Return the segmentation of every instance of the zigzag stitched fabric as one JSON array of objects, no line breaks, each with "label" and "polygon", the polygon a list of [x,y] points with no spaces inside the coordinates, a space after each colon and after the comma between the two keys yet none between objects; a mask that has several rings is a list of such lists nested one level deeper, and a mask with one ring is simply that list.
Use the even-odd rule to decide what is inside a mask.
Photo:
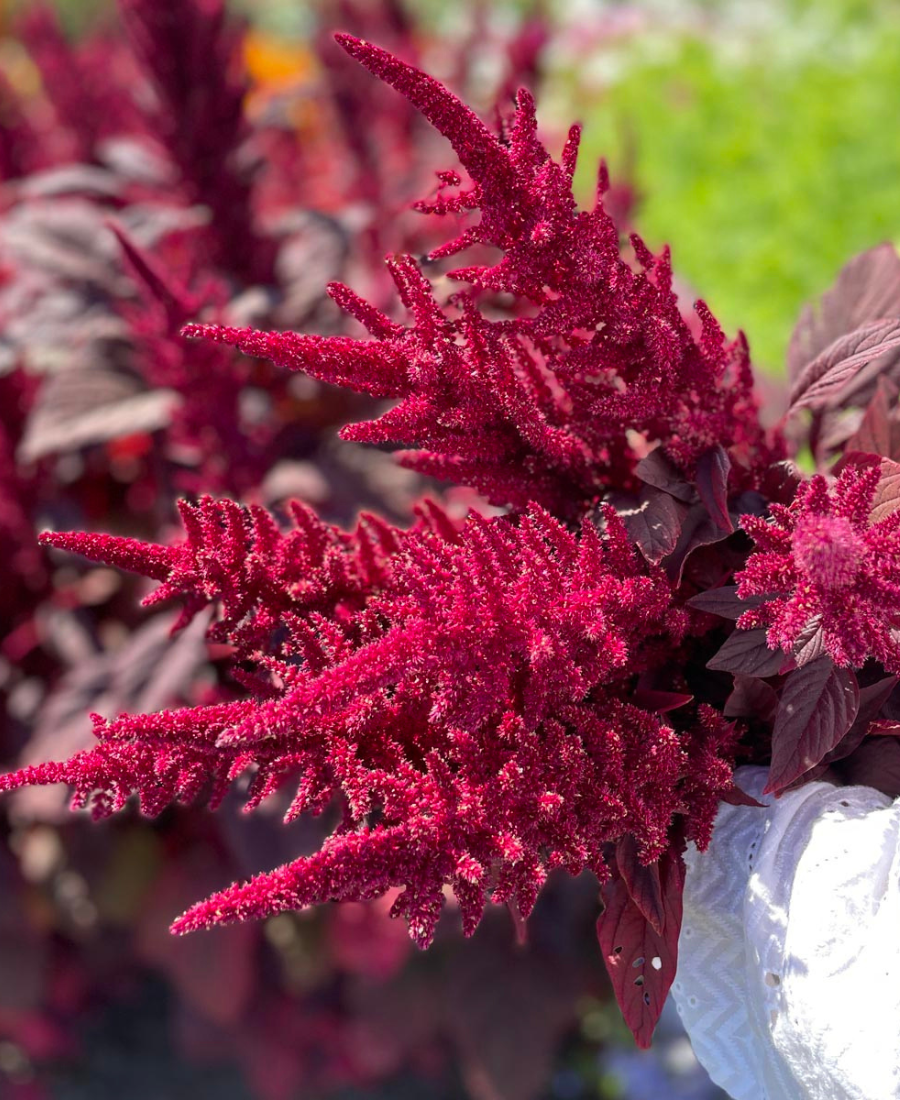
[{"label": "zigzag stitched fabric", "polygon": [[692,845],[686,855],[687,869],[678,971],[672,994],[698,1057],[714,1081],[736,1100],[900,1100],[900,803],[870,788],[811,783],[776,800],[761,794],[767,775],[765,768],[741,768],[736,774],[737,784],[767,806],[763,809],[722,804],[708,851],[700,854]]}]

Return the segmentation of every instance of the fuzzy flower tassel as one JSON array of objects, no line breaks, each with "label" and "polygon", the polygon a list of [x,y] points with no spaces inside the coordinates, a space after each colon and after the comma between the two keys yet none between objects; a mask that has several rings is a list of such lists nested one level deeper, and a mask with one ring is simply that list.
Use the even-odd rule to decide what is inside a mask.
[{"label": "fuzzy flower tassel", "polygon": [[765,603],[743,613],[737,624],[744,629],[766,627],[769,646],[797,654],[802,664],[827,652],[838,666],[859,668],[872,656],[892,673],[900,673],[900,511],[886,503],[886,489],[897,481],[883,474],[883,464],[847,465],[831,489],[820,474],[801,486],[790,506],[772,504],[770,520],[747,515],[741,520],[745,531],[753,538],[757,549],[737,576],[739,597],[766,596]]},{"label": "fuzzy flower tassel", "polygon": [[[152,817],[178,801],[217,807],[235,784],[251,810],[277,791],[287,795],[286,821],[328,810],[336,824],[318,852],[214,894],[174,922],[178,932],[335,901],[371,899],[399,889],[393,909],[424,948],[450,898],[470,936],[490,903],[506,905],[524,921],[551,871],[592,872],[602,889],[598,941],[620,1005],[639,1044],[647,1046],[676,970],[686,845],[707,846],[721,799],[742,800],[731,778],[746,711],[725,709],[730,665],[706,663],[731,636],[712,616],[734,610],[725,588],[746,559],[747,537],[734,526],[743,510],[764,514],[767,485],[794,484],[777,467],[786,445],[760,426],[745,339],[727,340],[705,304],[691,327],[672,288],[669,251],[654,255],[636,235],[623,243],[605,203],[605,168],[591,210],[578,210],[572,189],[579,136],[575,126],[556,161],[538,137],[534,102],[524,91],[497,134],[438,82],[366,42],[339,35],[341,47],[408,100],[450,141],[465,172],[441,171],[436,191],[419,209],[453,224],[454,238],[424,258],[388,257],[398,308],[377,307],[343,284],[331,284],[332,298],[369,336],[314,335],[197,323],[184,334],[214,341],[383,401],[373,418],[343,428],[342,437],[399,450],[397,460],[426,476],[472,488],[482,495],[465,520],[425,501],[404,529],[364,513],[350,532],[295,503],[282,514],[209,497],[180,504],[183,538],[167,546],[95,533],[47,533],[44,545],[159,582],[145,602],[181,601],[180,629],[202,610],[211,616],[209,639],[231,647],[236,684],[204,706],[95,720],[96,745],[65,762],[35,765],[0,779],[0,790],[62,782],[74,788],[74,804],[105,818],[134,799]],[[746,567],[741,589],[774,598],[756,610],[779,643],[817,614],[834,654],[881,653],[874,639],[890,617],[895,519],[869,522],[871,476],[839,483],[833,500],[818,482],[772,518],[744,522],[761,549]],[[836,610],[849,594],[867,601],[875,633],[854,633]],[[763,642],[752,667],[761,679],[779,672]],[[808,601],[782,622],[779,601]],[[445,270],[449,258],[466,249],[468,266]],[[704,608],[690,601],[716,589]],[[772,686],[743,684],[764,697]]]}]

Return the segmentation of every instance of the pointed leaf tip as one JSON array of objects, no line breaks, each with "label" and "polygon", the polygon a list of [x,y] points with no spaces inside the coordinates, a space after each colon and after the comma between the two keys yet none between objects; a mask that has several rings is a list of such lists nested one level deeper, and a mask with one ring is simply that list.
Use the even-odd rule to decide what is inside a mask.
[{"label": "pointed leaf tip", "polygon": [[682,896],[684,880],[684,864],[680,855],[671,850],[659,861],[660,897],[664,914],[664,933],[657,933],[633,899],[623,877],[617,876],[601,887],[601,899],[606,907],[597,922],[597,933],[601,952],[620,1008],[639,1048],[647,1049],[677,969],[677,948],[682,916]]}]

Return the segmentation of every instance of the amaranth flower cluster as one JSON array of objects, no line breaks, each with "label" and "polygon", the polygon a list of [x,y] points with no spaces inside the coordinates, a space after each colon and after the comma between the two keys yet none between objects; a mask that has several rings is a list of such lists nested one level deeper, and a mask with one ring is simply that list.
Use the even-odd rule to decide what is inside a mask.
[{"label": "amaranth flower cluster", "polygon": [[[249,774],[248,809],[285,786],[293,795],[287,817],[335,811],[337,825],[320,850],[201,901],[174,923],[178,931],[337,900],[369,899],[401,887],[393,908],[424,947],[451,896],[471,934],[488,902],[506,904],[524,921],[551,870],[592,871],[601,885],[600,946],[620,1004],[640,1044],[647,1045],[676,968],[685,843],[707,844],[719,800],[746,800],[731,779],[736,758],[782,760],[772,782],[777,789],[851,754],[892,705],[893,620],[871,610],[894,581],[896,523],[866,518],[876,493],[891,512],[889,469],[853,451],[832,499],[822,477],[806,484],[785,462],[786,438],[759,425],[745,340],[728,341],[702,302],[696,336],[672,289],[668,251],[654,256],[637,235],[624,244],[604,204],[605,168],[592,210],[578,210],[572,191],[578,128],[555,161],[538,138],[533,99],[519,92],[515,114],[496,134],[439,83],[366,42],[339,35],[344,50],[403,94],[449,139],[470,179],[443,171],[437,194],[420,209],[452,221],[475,210],[481,219],[423,261],[400,255],[387,261],[406,316],[402,321],[338,283],[330,294],[370,337],[300,335],[197,323],[185,330],[392,403],[378,418],[343,429],[343,438],[406,448],[397,458],[422,474],[467,486],[483,496],[464,520],[434,502],[423,504],[407,530],[365,514],[350,534],[296,505],[289,528],[262,508],[206,498],[181,507],[186,539],[169,547],[102,535],[50,534],[44,542],[160,581],[152,600],[183,599],[182,625],[211,603],[218,613],[209,635],[233,647],[238,700],[96,722],[97,745],[64,763],[32,766],[0,781],[1,788],[66,781],[98,817],[117,811],[135,794],[148,815],[178,800],[217,803]],[[841,403],[844,384],[899,342],[895,322],[882,318],[819,349],[801,369],[792,397],[797,410]],[[821,651],[795,657],[799,632],[821,617]],[[835,601],[850,590],[869,601],[837,616]],[[441,260],[472,248],[470,265],[444,273]],[[857,680],[854,671],[870,654],[884,664]],[[739,517],[761,549],[751,560]]]}]

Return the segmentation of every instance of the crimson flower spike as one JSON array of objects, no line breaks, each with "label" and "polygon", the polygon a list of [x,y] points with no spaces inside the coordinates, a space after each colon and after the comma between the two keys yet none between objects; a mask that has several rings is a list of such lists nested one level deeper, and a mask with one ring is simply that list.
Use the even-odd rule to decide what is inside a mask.
[{"label": "crimson flower spike", "polygon": [[500,141],[475,114],[437,80],[406,64],[379,47],[346,34],[338,33],[334,38],[347,53],[375,75],[398,91],[423,113],[435,128],[449,139],[462,163],[474,180],[482,184],[505,179],[511,184],[511,172],[507,153]]},{"label": "crimson flower spike", "polygon": [[[450,141],[469,177],[443,172],[431,213],[474,211],[481,219],[432,255],[448,256],[475,242],[501,250],[497,263],[452,271],[453,295],[410,255],[388,259],[405,318],[394,320],[340,284],[329,289],[336,302],[369,332],[366,340],[191,324],[184,331],[395,403],[375,419],[343,428],[343,438],[402,448],[397,459],[424,474],[475,487],[500,510],[457,522],[433,504],[420,506],[408,530],[367,515],[345,532],[295,504],[284,528],[265,509],[207,497],[180,506],[184,539],[168,547],[99,535],[53,534],[44,542],[160,581],[148,601],[181,600],[181,627],[204,607],[215,612],[208,637],[231,645],[246,697],[232,703],[96,721],[97,745],[84,755],[0,779],[0,788],[64,781],[75,788],[75,801],[104,817],[135,797],[150,815],[176,800],[219,803],[231,786],[249,774],[248,809],[283,787],[291,792],[286,821],[340,804],[342,821],[318,852],[218,893],[176,921],[178,931],[336,900],[368,899],[399,887],[395,908],[420,946],[429,944],[448,894],[456,898],[465,935],[473,934],[488,903],[508,905],[526,919],[551,871],[593,872],[604,891],[598,939],[621,1006],[639,1042],[646,1046],[675,973],[685,843],[707,845],[720,798],[732,796],[736,729],[719,711],[684,692],[704,640],[687,637],[692,612],[682,606],[693,548],[732,537],[736,499],[762,486],[783,441],[767,439],[758,422],[745,341],[728,342],[706,306],[698,305],[702,332],[695,340],[672,290],[668,250],[655,255],[635,236],[625,251],[601,197],[595,209],[579,212],[571,189],[580,132],[573,128],[557,161],[541,143],[533,97],[521,92],[501,138],[438,82],[368,43],[339,35],[343,48],[417,107]],[[160,42],[147,0],[120,0]],[[679,684],[675,692],[654,690],[662,679]]]}]

